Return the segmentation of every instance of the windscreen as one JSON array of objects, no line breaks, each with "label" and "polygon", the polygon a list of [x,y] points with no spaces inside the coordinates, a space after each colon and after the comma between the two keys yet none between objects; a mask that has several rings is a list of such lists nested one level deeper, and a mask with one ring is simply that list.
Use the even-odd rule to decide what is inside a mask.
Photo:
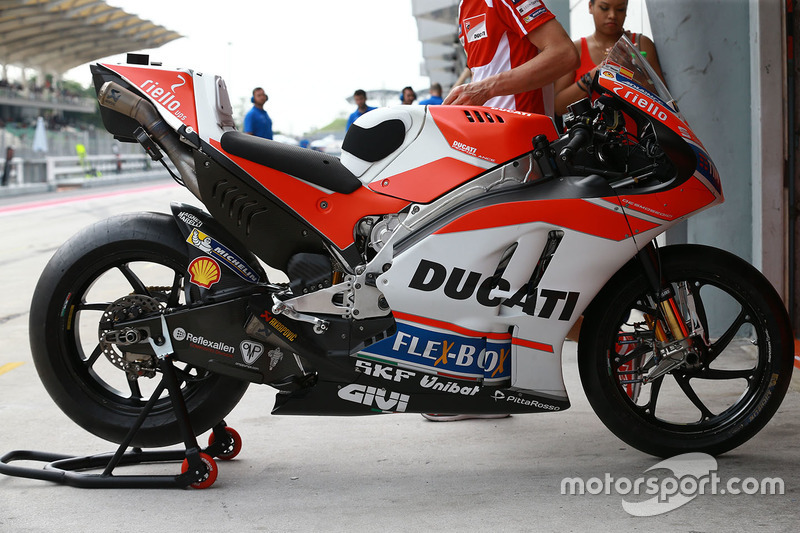
[{"label": "windscreen", "polygon": [[630,79],[649,92],[657,96],[676,113],[679,113],[676,103],[666,87],[650,65],[631,41],[623,34],[600,66],[601,69],[605,68],[610,69]]}]

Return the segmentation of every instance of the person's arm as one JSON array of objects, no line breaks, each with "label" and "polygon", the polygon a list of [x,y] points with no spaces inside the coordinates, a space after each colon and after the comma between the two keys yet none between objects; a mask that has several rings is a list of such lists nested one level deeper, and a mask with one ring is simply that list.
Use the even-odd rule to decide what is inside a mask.
[{"label": "person's arm", "polygon": [[465,67],[462,71],[455,83],[454,85],[456,86],[464,84],[472,75],[472,73],[469,67]]},{"label": "person's arm", "polygon": [[[555,112],[560,115],[566,113],[568,105],[580,100],[588,95],[585,89],[581,89],[581,85],[575,84],[575,73],[577,69],[569,72],[557,80],[554,85],[555,99]],[[580,40],[573,43],[577,51],[581,48]],[[591,73],[592,77],[594,74],[594,69]]]},{"label": "person's arm", "polygon": [[651,39],[643,35],[640,35],[638,45],[640,50],[646,53],[646,59],[647,61],[655,71],[661,80],[666,85],[659,61],[655,46]]},{"label": "person's arm", "polygon": [[443,104],[464,105],[482,105],[494,96],[512,95],[526,92],[540,88],[556,80],[569,71],[574,71],[579,65],[579,57],[572,42],[562,27],[554,18],[533,30],[527,36],[531,43],[537,47],[539,52],[535,57],[522,65],[479,81],[455,87],[448,96]]}]

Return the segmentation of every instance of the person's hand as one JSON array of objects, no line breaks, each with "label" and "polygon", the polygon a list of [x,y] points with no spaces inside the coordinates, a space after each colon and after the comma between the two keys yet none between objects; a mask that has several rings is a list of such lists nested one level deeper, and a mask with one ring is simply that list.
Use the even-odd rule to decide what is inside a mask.
[{"label": "person's hand", "polygon": [[445,105],[482,105],[491,97],[480,83],[471,83],[460,85],[453,88],[443,103]]}]

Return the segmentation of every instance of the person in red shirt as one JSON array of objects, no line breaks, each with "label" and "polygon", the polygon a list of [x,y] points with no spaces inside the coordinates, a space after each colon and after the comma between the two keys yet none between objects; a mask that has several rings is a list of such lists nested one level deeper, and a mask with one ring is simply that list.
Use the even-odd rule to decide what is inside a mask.
[{"label": "person in red shirt", "polygon": [[624,32],[638,48],[660,78],[664,81],[655,46],[648,37],[625,31],[623,27],[626,18],[628,0],[589,0],[589,10],[594,22],[595,31],[592,35],[574,41],[574,46],[580,55],[580,64],[577,68],[561,77],[555,84],[555,109],[557,114],[565,114],[568,105],[587,96],[588,89],[598,64],[602,62]]},{"label": "person in red shirt", "polygon": [[472,72],[472,82],[454,87],[443,104],[464,105],[481,105],[537,113],[545,113],[541,88],[579,67],[578,54],[567,34],[541,0],[462,0],[459,10],[459,38],[467,56],[467,64]]}]

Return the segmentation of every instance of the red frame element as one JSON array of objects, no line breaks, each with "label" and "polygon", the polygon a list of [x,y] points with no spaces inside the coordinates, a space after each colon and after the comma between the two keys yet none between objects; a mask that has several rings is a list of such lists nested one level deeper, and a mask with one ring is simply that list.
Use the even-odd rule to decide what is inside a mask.
[{"label": "red frame element", "polygon": [[449,191],[482,173],[485,169],[450,157],[446,157],[396,175],[369,184],[369,188],[378,193],[418,203],[429,203]]},{"label": "red frame element", "polygon": [[354,243],[354,229],[358,221],[365,216],[397,213],[410,204],[408,201],[378,194],[364,186],[349,194],[334,193],[326,194],[318,188],[290,175],[225,152],[217,140],[211,139],[211,145],[227,157],[293,210],[312,226],[321,232],[340,249],[344,250]]}]

